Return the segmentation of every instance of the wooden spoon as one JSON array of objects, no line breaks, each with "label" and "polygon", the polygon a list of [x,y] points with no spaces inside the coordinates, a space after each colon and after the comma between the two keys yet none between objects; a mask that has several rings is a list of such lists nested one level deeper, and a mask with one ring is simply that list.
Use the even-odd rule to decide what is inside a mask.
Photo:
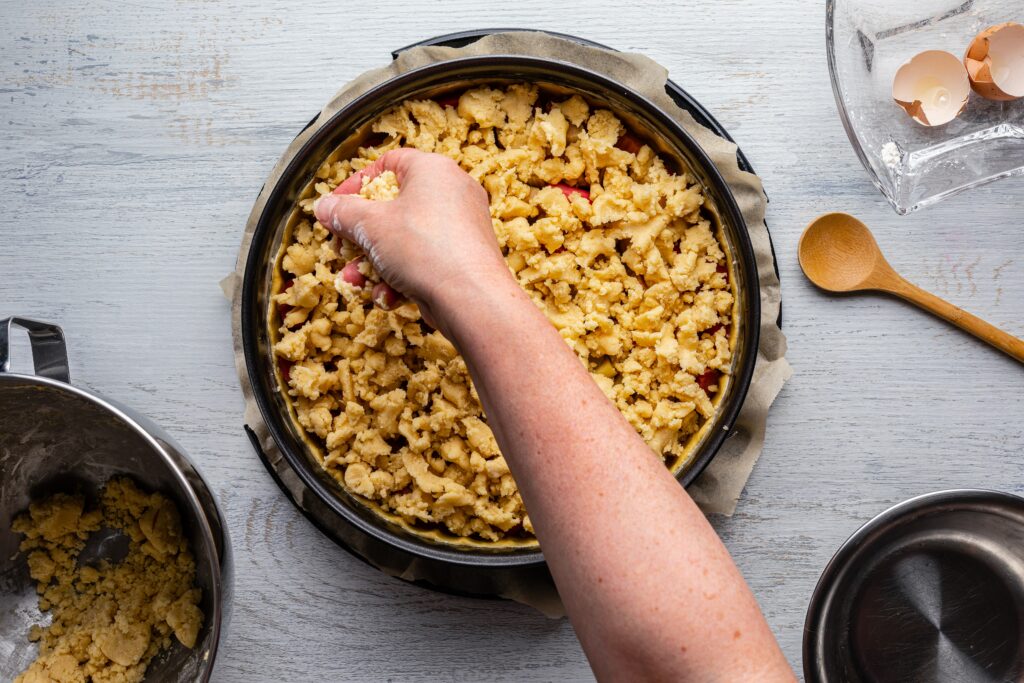
[{"label": "wooden spoon", "polygon": [[1019,361],[1024,362],[1024,341],[1005,332],[973,315],[910,283],[900,276],[885,259],[867,226],[853,216],[843,213],[830,213],[821,216],[810,223],[801,237],[798,249],[800,264],[806,276],[818,287],[833,292],[849,292],[871,290],[887,292],[902,298],[946,320],[1008,354]]}]

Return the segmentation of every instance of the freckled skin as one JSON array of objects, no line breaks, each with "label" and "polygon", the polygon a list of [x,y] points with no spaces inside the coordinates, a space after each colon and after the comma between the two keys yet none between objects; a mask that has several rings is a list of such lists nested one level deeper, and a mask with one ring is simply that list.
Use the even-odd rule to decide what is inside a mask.
[{"label": "freckled skin", "polygon": [[[319,204],[317,218],[351,240],[355,226],[377,271],[400,291],[420,303],[464,356],[498,443],[516,479],[549,566],[582,645],[599,681],[795,681],[754,599],[720,539],[689,496],[600,389],[553,326],[512,277],[495,243],[484,195],[456,165],[417,151],[384,154],[363,175],[394,170],[403,188],[416,185],[420,204],[405,203],[398,214],[354,197]],[[440,209],[430,200],[452,186],[466,188],[458,202],[450,197]],[[715,595],[713,616],[706,595]]]}]

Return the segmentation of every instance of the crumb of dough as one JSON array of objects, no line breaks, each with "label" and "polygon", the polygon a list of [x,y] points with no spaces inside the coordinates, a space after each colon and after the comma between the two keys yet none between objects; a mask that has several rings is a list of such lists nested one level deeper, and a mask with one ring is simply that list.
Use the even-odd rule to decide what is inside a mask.
[{"label": "crumb of dough", "polygon": [[[588,369],[599,386],[660,458],[685,458],[688,438],[712,417],[720,376],[730,374],[733,298],[726,257],[714,227],[700,211],[706,199],[694,176],[673,172],[653,150],[630,134],[611,111],[592,105],[579,96],[543,101],[536,85],[516,84],[503,88],[476,87],[463,93],[455,106],[430,100],[408,100],[381,115],[371,126],[385,140],[346,159],[324,161],[305,196],[281,261],[284,278],[273,299],[281,320],[274,351],[287,369],[285,379],[300,425],[323,449],[321,465],[344,487],[415,526],[488,541],[532,537],[533,530],[515,482],[491,432],[463,359],[441,334],[426,327],[414,302],[386,311],[372,305],[371,292],[379,278],[367,260],[359,268],[368,281],[360,288],[336,276],[346,263],[363,255],[357,246],[342,240],[337,250],[330,234],[313,216],[313,202],[391,149],[410,147],[451,157],[488,191],[493,228],[510,270]],[[376,200],[394,200],[401,190],[393,173],[363,183],[361,195]]]},{"label": "crumb of dough", "polygon": [[[40,642],[40,655],[13,683],[136,683],[143,680],[150,659],[172,644],[172,636],[188,648],[194,647],[204,616],[198,606],[202,590],[194,587],[195,562],[182,531],[179,513],[174,503],[159,493],[144,493],[128,478],[115,478],[105,485],[98,509],[86,509],[82,495],[58,494],[30,504],[29,510],[15,519],[12,530],[25,536],[19,548],[26,554],[31,577],[37,582],[40,609],[52,613],[52,624],[47,627],[33,626],[28,639]],[[127,557],[115,564],[78,565],[78,557],[91,533],[106,528],[122,531],[130,540]]]},{"label": "crumb of dough", "polygon": [[396,175],[391,171],[384,171],[373,179],[363,178],[362,186],[360,194],[365,197],[377,201],[390,201],[398,198],[399,192],[399,187]]}]

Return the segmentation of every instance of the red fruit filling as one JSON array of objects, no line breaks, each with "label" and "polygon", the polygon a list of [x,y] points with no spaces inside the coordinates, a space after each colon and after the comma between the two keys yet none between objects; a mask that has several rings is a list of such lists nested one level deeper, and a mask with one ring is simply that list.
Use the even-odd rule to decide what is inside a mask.
[{"label": "red fruit filling", "polygon": [[577,194],[587,201],[590,201],[590,194],[587,189],[570,186],[566,184],[559,183],[550,186],[559,189],[569,200],[573,194]]},{"label": "red fruit filling", "polygon": [[699,385],[705,392],[710,394],[709,389],[712,385],[717,387],[721,375],[720,371],[712,369],[708,369],[697,378],[697,382]]},{"label": "red fruit filling", "polygon": [[643,144],[638,138],[629,133],[625,133],[620,137],[616,143],[616,147],[625,151],[635,154],[640,150]]},{"label": "red fruit filling", "polygon": [[278,367],[282,377],[285,382],[290,381],[290,370],[293,365],[292,361],[282,358],[278,358]]},{"label": "red fruit filling", "polygon": [[460,94],[450,94],[436,98],[436,102],[443,107],[450,107],[457,110],[460,97]]}]

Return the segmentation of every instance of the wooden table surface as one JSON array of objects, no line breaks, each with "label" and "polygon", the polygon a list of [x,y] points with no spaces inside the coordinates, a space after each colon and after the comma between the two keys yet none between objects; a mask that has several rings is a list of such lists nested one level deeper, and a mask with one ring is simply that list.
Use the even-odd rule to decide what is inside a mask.
[{"label": "wooden table surface", "polygon": [[766,446],[733,518],[713,520],[749,581],[793,666],[799,667],[802,624],[808,598],[826,561],[845,538],[872,515],[909,496],[955,486],[1024,491],[1024,367],[960,332],[898,301],[872,296],[837,298],[815,291],[800,273],[794,249],[806,221],[830,209],[855,212],[873,228],[890,261],[910,279],[1018,335],[1024,335],[1024,181],[1018,178],[991,184],[909,217],[897,217],[867,180],[837,117],[826,65],[823,8],[819,2],[730,0],[649,4],[596,1],[577,9],[531,0],[496,5],[480,0],[425,3],[139,0],[52,3],[3,0],[0,4],[0,317],[16,313],[62,324],[70,342],[73,380],[149,415],[172,433],[203,469],[227,512],[236,556],[236,595],[230,632],[222,648],[217,681],[589,680],[591,676],[570,625],[514,603],[448,597],[385,577],[336,547],[300,516],[264,471],[242,431],[242,402],[232,361],[229,307],[217,284],[233,267],[240,235],[256,193],[287,143],[342,83],[389,60],[389,50],[440,33],[489,26],[535,27],[576,34],[654,58],[723,122],[761,174],[771,199],[768,219],[779,255],[790,360],[796,372],[771,411]]}]

